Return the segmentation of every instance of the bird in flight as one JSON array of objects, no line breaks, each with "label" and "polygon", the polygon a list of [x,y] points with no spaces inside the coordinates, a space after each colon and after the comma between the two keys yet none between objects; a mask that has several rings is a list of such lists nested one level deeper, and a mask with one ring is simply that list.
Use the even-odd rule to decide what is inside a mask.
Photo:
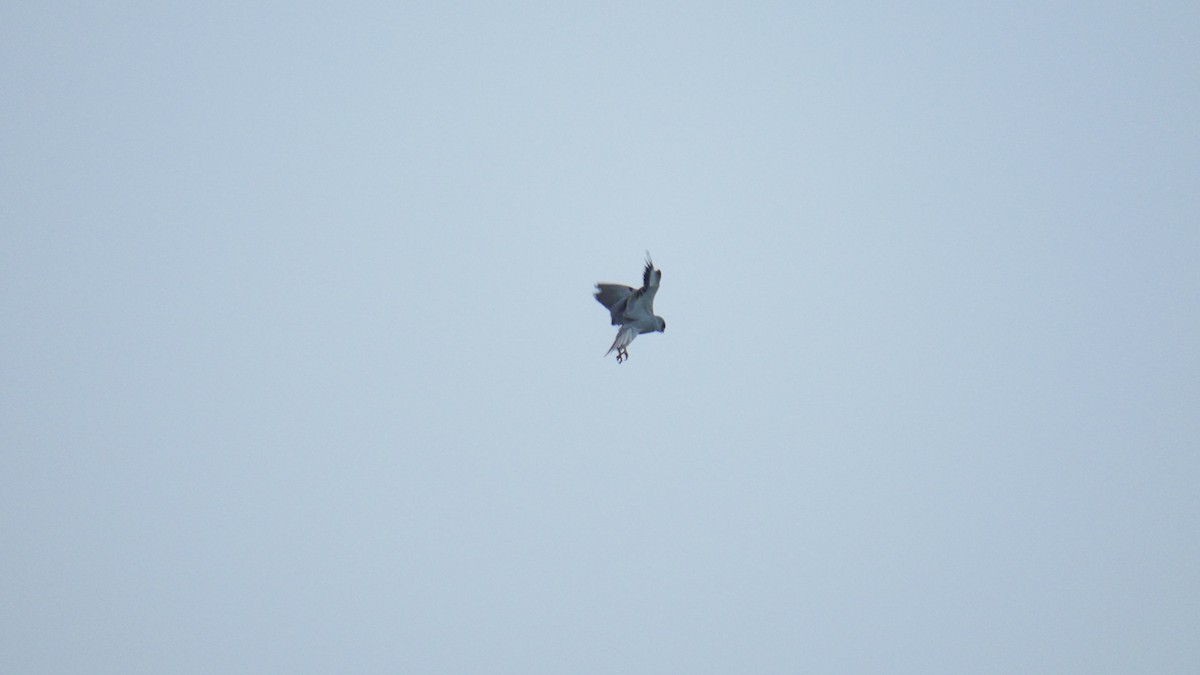
[{"label": "bird in flight", "polygon": [[648,252],[643,275],[643,286],[638,289],[623,285],[602,283],[596,284],[595,299],[610,311],[612,324],[621,326],[613,343],[605,356],[617,350],[617,362],[620,363],[629,358],[627,347],[639,334],[654,332],[665,332],[666,321],[653,313],[653,301],[659,287],[662,276],[661,270],[656,270]]}]

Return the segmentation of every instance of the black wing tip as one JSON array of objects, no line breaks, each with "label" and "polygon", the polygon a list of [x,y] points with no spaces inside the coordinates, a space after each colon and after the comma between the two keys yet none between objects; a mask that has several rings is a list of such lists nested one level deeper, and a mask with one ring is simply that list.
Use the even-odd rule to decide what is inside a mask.
[{"label": "black wing tip", "polygon": [[647,249],[646,254],[646,261],[643,276],[643,288],[648,288],[652,283],[652,274],[653,276],[653,281],[660,281],[662,276],[661,270],[657,270],[653,262],[649,251]]}]

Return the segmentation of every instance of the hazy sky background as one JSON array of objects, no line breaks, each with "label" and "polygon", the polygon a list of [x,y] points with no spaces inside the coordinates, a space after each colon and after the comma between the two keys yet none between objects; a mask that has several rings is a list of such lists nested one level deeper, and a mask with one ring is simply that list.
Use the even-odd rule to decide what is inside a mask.
[{"label": "hazy sky background", "polygon": [[[0,12],[0,671],[14,673],[868,673],[1196,673],[1200,668],[1200,8],[1198,3],[598,3],[16,2]],[[647,249],[665,273],[655,307],[670,329],[637,339],[624,365],[602,357],[616,332],[591,294],[595,281],[637,283]]]}]

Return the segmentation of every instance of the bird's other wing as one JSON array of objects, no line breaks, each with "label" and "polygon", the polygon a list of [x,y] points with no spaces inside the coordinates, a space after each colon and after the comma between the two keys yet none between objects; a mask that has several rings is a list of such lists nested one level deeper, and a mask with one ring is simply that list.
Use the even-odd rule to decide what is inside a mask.
[{"label": "bird's other wing", "polygon": [[661,280],[662,274],[661,270],[656,270],[652,261],[648,253],[643,275],[643,289],[648,290],[652,288],[656,291]]},{"label": "bird's other wing", "polygon": [[648,319],[653,317],[653,301],[659,287],[662,276],[661,270],[656,270],[648,255],[643,275],[643,287],[634,291],[631,297],[627,300],[624,316],[626,321],[635,321],[639,319]]},{"label": "bird's other wing", "polygon": [[621,319],[625,312],[628,298],[635,292],[633,288],[623,285],[601,283],[596,285],[597,290],[595,294],[597,301],[610,310],[613,325],[618,325],[622,323]]},{"label": "bird's other wing", "polygon": [[609,350],[604,354],[606,356],[614,351],[626,348],[637,336],[639,331],[636,326],[629,324],[621,326],[613,343]]}]

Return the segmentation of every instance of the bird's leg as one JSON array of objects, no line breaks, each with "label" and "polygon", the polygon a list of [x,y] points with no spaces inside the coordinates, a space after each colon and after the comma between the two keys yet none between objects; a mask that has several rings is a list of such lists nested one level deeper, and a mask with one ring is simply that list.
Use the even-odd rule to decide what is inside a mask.
[{"label": "bird's leg", "polygon": [[629,356],[625,348],[621,347],[618,351],[617,358],[617,362],[621,363],[629,358]]}]

